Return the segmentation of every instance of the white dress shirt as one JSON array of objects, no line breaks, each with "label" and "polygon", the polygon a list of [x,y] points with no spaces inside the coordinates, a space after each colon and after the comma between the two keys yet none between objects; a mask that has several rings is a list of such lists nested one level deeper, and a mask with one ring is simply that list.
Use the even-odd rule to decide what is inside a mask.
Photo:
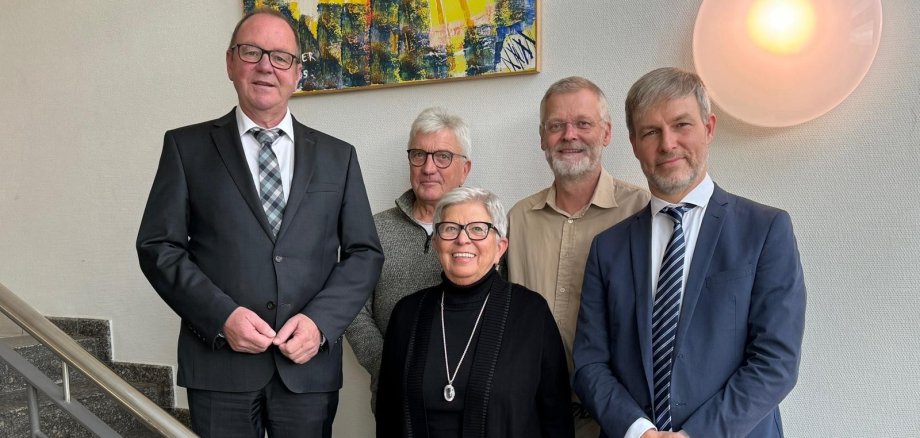
[{"label": "white dress shirt", "polygon": [[[667,207],[673,207],[686,203],[697,206],[684,213],[682,223],[686,244],[684,257],[683,280],[680,290],[681,304],[685,286],[689,275],[689,270],[705,212],[714,190],[714,184],[707,172],[703,180],[677,204],[672,204],[652,195],[650,203],[652,218],[650,274],[651,282],[651,298],[653,302],[656,294],[659,274],[667,244],[673,234],[674,222],[669,215],[660,212]],[[652,421],[644,417],[636,420],[627,431],[624,438],[638,438],[649,429],[657,429]]]},{"label": "white dress shirt", "polygon": [[238,106],[235,112],[241,141],[247,164],[251,173],[257,193],[260,187],[258,161],[258,153],[261,146],[254,136],[247,131],[253,128],[271,129],[280,128],[283,133],[274,143],[272,147],[278,161],[281,176],[284,200],[287,202],[290,192],[293,173],[294,146],[293,139],[293,123],[291,114],[288,110],[279,125],[267,128],[259,126],[244,114]]}]

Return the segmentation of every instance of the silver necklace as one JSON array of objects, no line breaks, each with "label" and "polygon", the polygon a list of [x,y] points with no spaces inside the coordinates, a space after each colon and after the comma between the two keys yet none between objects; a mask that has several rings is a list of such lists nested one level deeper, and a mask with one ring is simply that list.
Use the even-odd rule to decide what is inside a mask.
[{"label": "silver necklace", "polygon": [[452,384],[458,372],[468,350],[484,311],[489,295],[487,295],[482,306],[475,322],[470,336],[463,351],[452,376],[449,367],[446,339],[446,333],[444,319],[444,291],[442,291],[442,295],[440,303],[440,309],[442,336],[444,350],[446,374],[448,383],[443,390],[444,399],[448,402],[453,401],[456,395],[454,386]]}]

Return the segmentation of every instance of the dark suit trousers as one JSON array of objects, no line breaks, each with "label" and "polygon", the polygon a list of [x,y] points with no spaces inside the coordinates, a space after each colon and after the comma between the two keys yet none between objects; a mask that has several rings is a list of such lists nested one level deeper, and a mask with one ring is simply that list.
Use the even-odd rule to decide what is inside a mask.
[{"label": "dark suit trousers", "polygon": [[269,437],[318,437],[331,438],[333,421],[336,413],[338,400],[338,391],[300,394],[291,392],[284,384],[276,373],[265,387],[260,390],[249,392],[228,392],[187,389],[192,430],[201,437],[230,437],[263,438],[267,430]]}]

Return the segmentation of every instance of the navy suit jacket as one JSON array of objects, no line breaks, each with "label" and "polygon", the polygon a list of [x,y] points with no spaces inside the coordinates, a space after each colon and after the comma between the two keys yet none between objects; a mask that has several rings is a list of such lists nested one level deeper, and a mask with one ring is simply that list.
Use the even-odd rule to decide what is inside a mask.
[{"label": "navy suit jacket", "polygon": [[[806,295],[802,269],[789,214],[728,193],[716,186],[702,221],[684,292],[674,349],[671,389],[673,431],[683,430],[692,437],[783,437],[778,405],[796,383],[804,325]],[[650,262],[651,212],[650,206],[595,237],[589,255],[574,346],[574,390],[609,437],[621,437],[638,417],[652,418],[651,312],[652,304]]]},{"label": "navy suit jacket", "polygon": [[[137,248],[141,269],[162,298],[182,319],[178,344],[178,383],[189,388],[231,392],[260,390],[276,372],[293,392],[329,392],[341,388],[341,335],[365,302],[378,278],[383,258],[354,147],[294,121],[294,158],[291,188],[277,239],[273,237],[242,149],[235,115],[234,110],[219,119],[166,132],[163,150],[137,238]],[[234,353],[218,334],[237,305],[251,309],[276,330],[299,311],[311,318],[328,340],[324,350],[303,365],[294,364],[273,346],[261,354]]]}]

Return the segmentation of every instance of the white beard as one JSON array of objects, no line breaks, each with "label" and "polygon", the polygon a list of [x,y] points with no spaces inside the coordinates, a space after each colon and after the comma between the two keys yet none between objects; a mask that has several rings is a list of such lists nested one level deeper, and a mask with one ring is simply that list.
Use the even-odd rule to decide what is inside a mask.
[{"label": "white beard", "polygon": [[[599,161],[600,157],[600,147],[593,147],[584,143],[578,142],[573,142],[569,143],[562,143],[555,148],[545,150],[545,156],[555,176],[565,178],[579,178],[595,168]],[[566,147],[577,147],[587,153],[577,161],[571,161],[563,159],[556,159],[553,154],[555,149],[565,148]]]}]

